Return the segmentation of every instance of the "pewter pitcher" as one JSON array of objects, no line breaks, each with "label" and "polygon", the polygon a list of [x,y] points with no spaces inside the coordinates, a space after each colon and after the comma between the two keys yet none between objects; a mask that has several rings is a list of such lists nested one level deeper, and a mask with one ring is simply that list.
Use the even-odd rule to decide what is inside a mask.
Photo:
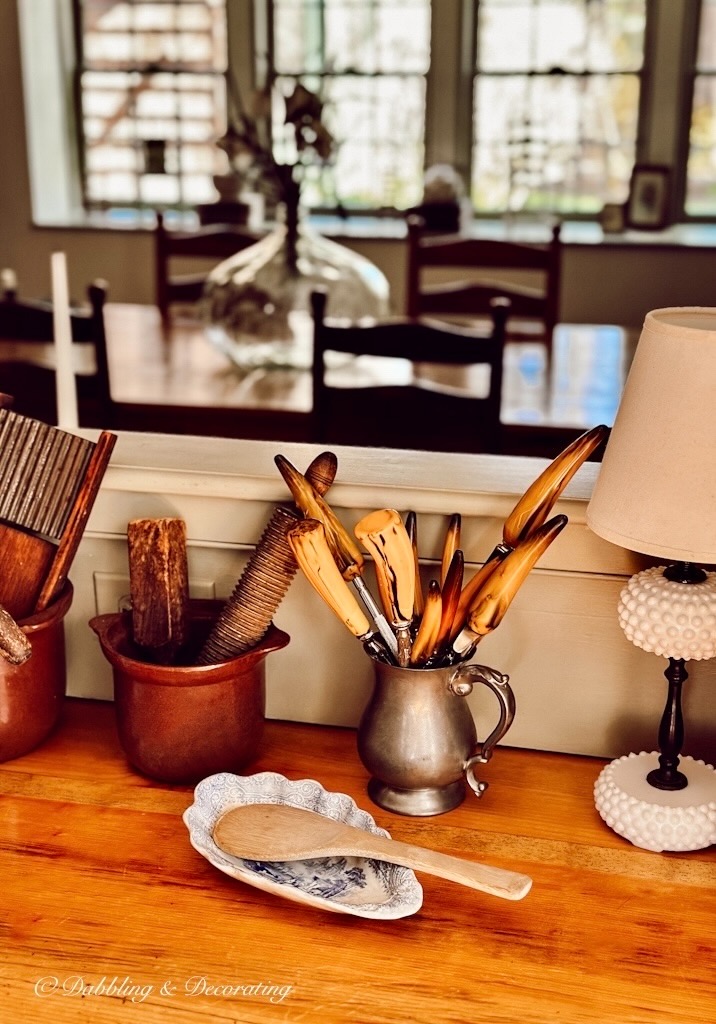
[{"label": "pewter pitcher", "polygon": [[[466,795],[465,781],[478,797],[486,789],[487,783],[476,779],[474,767],[489,760],[497,743],[506,733],[513,721],[515,710],[514,698],[507,676],[483,665],[467,664],[426,669],[398,667],[373,660],[375,675],[374,689],[358,726],[357,741],[359,757],[372,776],[368,786],[369,797],[380,807],[406,815],[427,816],[445,812],[459,805]],[[498,697],[500,720],[484,742],[478,742],[476,726],[466,698],[477,683],[484,684]]]}]

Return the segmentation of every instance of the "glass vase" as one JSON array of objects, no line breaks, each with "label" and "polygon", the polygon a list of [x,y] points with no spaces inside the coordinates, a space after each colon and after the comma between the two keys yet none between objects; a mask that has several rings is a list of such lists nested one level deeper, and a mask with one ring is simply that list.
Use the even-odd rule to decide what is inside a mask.
[{"label": "glass vase", "polygon": [[389,289],[387,280],[379,268],[347,247],[325,238],[298,218],[292,231],[289,223],[280,223],[260,241],[222,262],[210,273],[205,286],[203,305],[210,339],[239,367],[309,368],[312,360],[312,326],[309,297],[312,291],[323,288],[327,293],[326,316],[354,319],[386,316],[389,310]]}]

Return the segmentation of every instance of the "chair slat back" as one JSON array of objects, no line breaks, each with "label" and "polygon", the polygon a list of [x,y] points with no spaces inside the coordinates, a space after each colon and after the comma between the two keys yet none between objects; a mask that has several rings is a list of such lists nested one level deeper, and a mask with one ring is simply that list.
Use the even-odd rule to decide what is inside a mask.
[{"label": "chair slat back", "polygon": [[[558,321],[561,279],[561,236],[559,223],[553,228],[550,243],[532,244],[494,239],[464,237],[456,235],[433,235],[426,233],[422,219],[412,215],[408,220],[407,313],[411,316],[438,315],[482,318],[490,316],[491,302],[500,295],[510,300],[509,337],[534,337],[536,332],[551,351],[552,332]],[[457,270],[461,275],[457,280],[427,281],[430,271]],[[515,270],[530,278],[530,283],[523,284]]]},{"label": "chair slat back", "polygon": [[[505,324],[509,304],[502,299],[491,307],[492,325],[487,333],[420,318],[395,317],[379,321],[351,322],[325,319],[325,294],[316,291],[312,296],[312,311],[314,326],[312,440],[323,443],[452,451],[499,451],[501,447],[500,409],[502,385]],[[380,383],[364,387],[332,387],[326,359],[327,352],[408,360],[417,371],[421,364],[468,369],[483,365],[489,373],[489,385],[483,398],[460,393],[458,388],[441,386],[432,376],[414,373],[409,383],[397,385]]]},{"label": "chair slat back", "polygon": [[191,304],[200,300],[210,267],[190,273],[175,274],[172,269],[175,260],[187,259],[211,261],[215,264],[254,244],[262,237],[260,233],[238,225],[228,224],[207,224],[194,231],[181,231],[167,230],[162,212],[158,212],[154,243],[156,300],[163,322],[168,323],[171,305],[176,303]]},{"label": "chair slat back", "polygon": [[[54,341],[53,305],[47,301],[19,299],[14,291],[0,295],[0,391],[13,396],[12,410],[52,425],[57,423],[57,411],[55,369],[47,363],[46,350]],[[73,309],[70,314],[70,324],[73,342],[86,345],[91,349],[88,372],[75,375],[81,426],[110,427],[114,425],[114,406],[111,396],[104,317],[107,283],[97,280],[88,287],[89,308]],[[37,345],[37,354],[33,354],[33,345]]]}]

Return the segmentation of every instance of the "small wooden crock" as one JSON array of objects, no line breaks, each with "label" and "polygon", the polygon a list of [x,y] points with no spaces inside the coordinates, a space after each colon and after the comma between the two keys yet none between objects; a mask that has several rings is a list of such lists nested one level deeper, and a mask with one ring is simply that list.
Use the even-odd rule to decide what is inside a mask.
[{"label": "small wooden crock", "polygon": [[[88,624],[98,635],[103,653],[112,666],[116,720],[120,742],[130,765],[149,777],[168,782],[193,782],[220,771],[237,772],[256,757],[263,732],[265,709],[265,656],[289,644],[289,635],[272,625],[261,642],[249,651],[230,660],[208,665],[161,665],[142,660],[143,654],[132,642],[131,613],[123,612],[95,616]],[[190,639],[185,660],[191,661],[193,651],[197,653],[224,603],[218,601],[194,600],[190,602]]]},{"label": "small wooden crock", "polygon": [[66,689],[66,675],[64,619],[73,599],[73,586],[68,580],[58,598],[43,611],[18,621],[32,646],[32,656],[20,665],[13,665],[0,657],[0,762],[11,760],[32,751],[48,737],[59,721]]}]

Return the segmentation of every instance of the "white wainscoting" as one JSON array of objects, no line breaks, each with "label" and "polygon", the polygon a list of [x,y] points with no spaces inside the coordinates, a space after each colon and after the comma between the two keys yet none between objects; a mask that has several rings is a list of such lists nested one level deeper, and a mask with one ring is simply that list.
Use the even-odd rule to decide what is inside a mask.
[{"label": "white wainscoting", "polygon": [[[611,757],[633,750],[652,749],[666,693],[665,660],[638,650],[625,639],[616,620],[616,601],[624,580],[648,562],[598,539],[585,525],[585,508],[599,466],[587,463],[578,473],[555,510],[568,514],[569,523],[524,584],[500,627],[481,643],[475,659],[509,673],[517,701],[516,720],[505,741],[511,745]],[[73,696],[112,699],[111,671],[87,622],[96,613],[116,610],[119,598],[128,593],[126,523],[134,517],[179,516],[187,523],[191,586],[195,596],[229,596],[276,503],[291,499],[272,458],[280,451],[303,471],[319,450],[318,446],[122,433],[71,572],[76,595],[67,621],[68,691]],[[546,464],[543,460],[345,448],[336,447],[338,474],[328,499],[349,529],[371,508],[415,509],[425,579],[439,562],[442,537],[450,513],[462,513],[463,545],[469,572],[487,556],[500,536],[502,522],[522,492]],[[371,667],[360,646],[299,575],[294,581],[274,620],[292,636],[287,648],[267,658],[268,716],[280,719],[355,726],[371,689]],[[691,663],[684,693],[687,752],[712,762],[716,756],[716,663]],[[472,694],[470,698],[481,738],[490,730],[496,712],[489,694]]]}]

